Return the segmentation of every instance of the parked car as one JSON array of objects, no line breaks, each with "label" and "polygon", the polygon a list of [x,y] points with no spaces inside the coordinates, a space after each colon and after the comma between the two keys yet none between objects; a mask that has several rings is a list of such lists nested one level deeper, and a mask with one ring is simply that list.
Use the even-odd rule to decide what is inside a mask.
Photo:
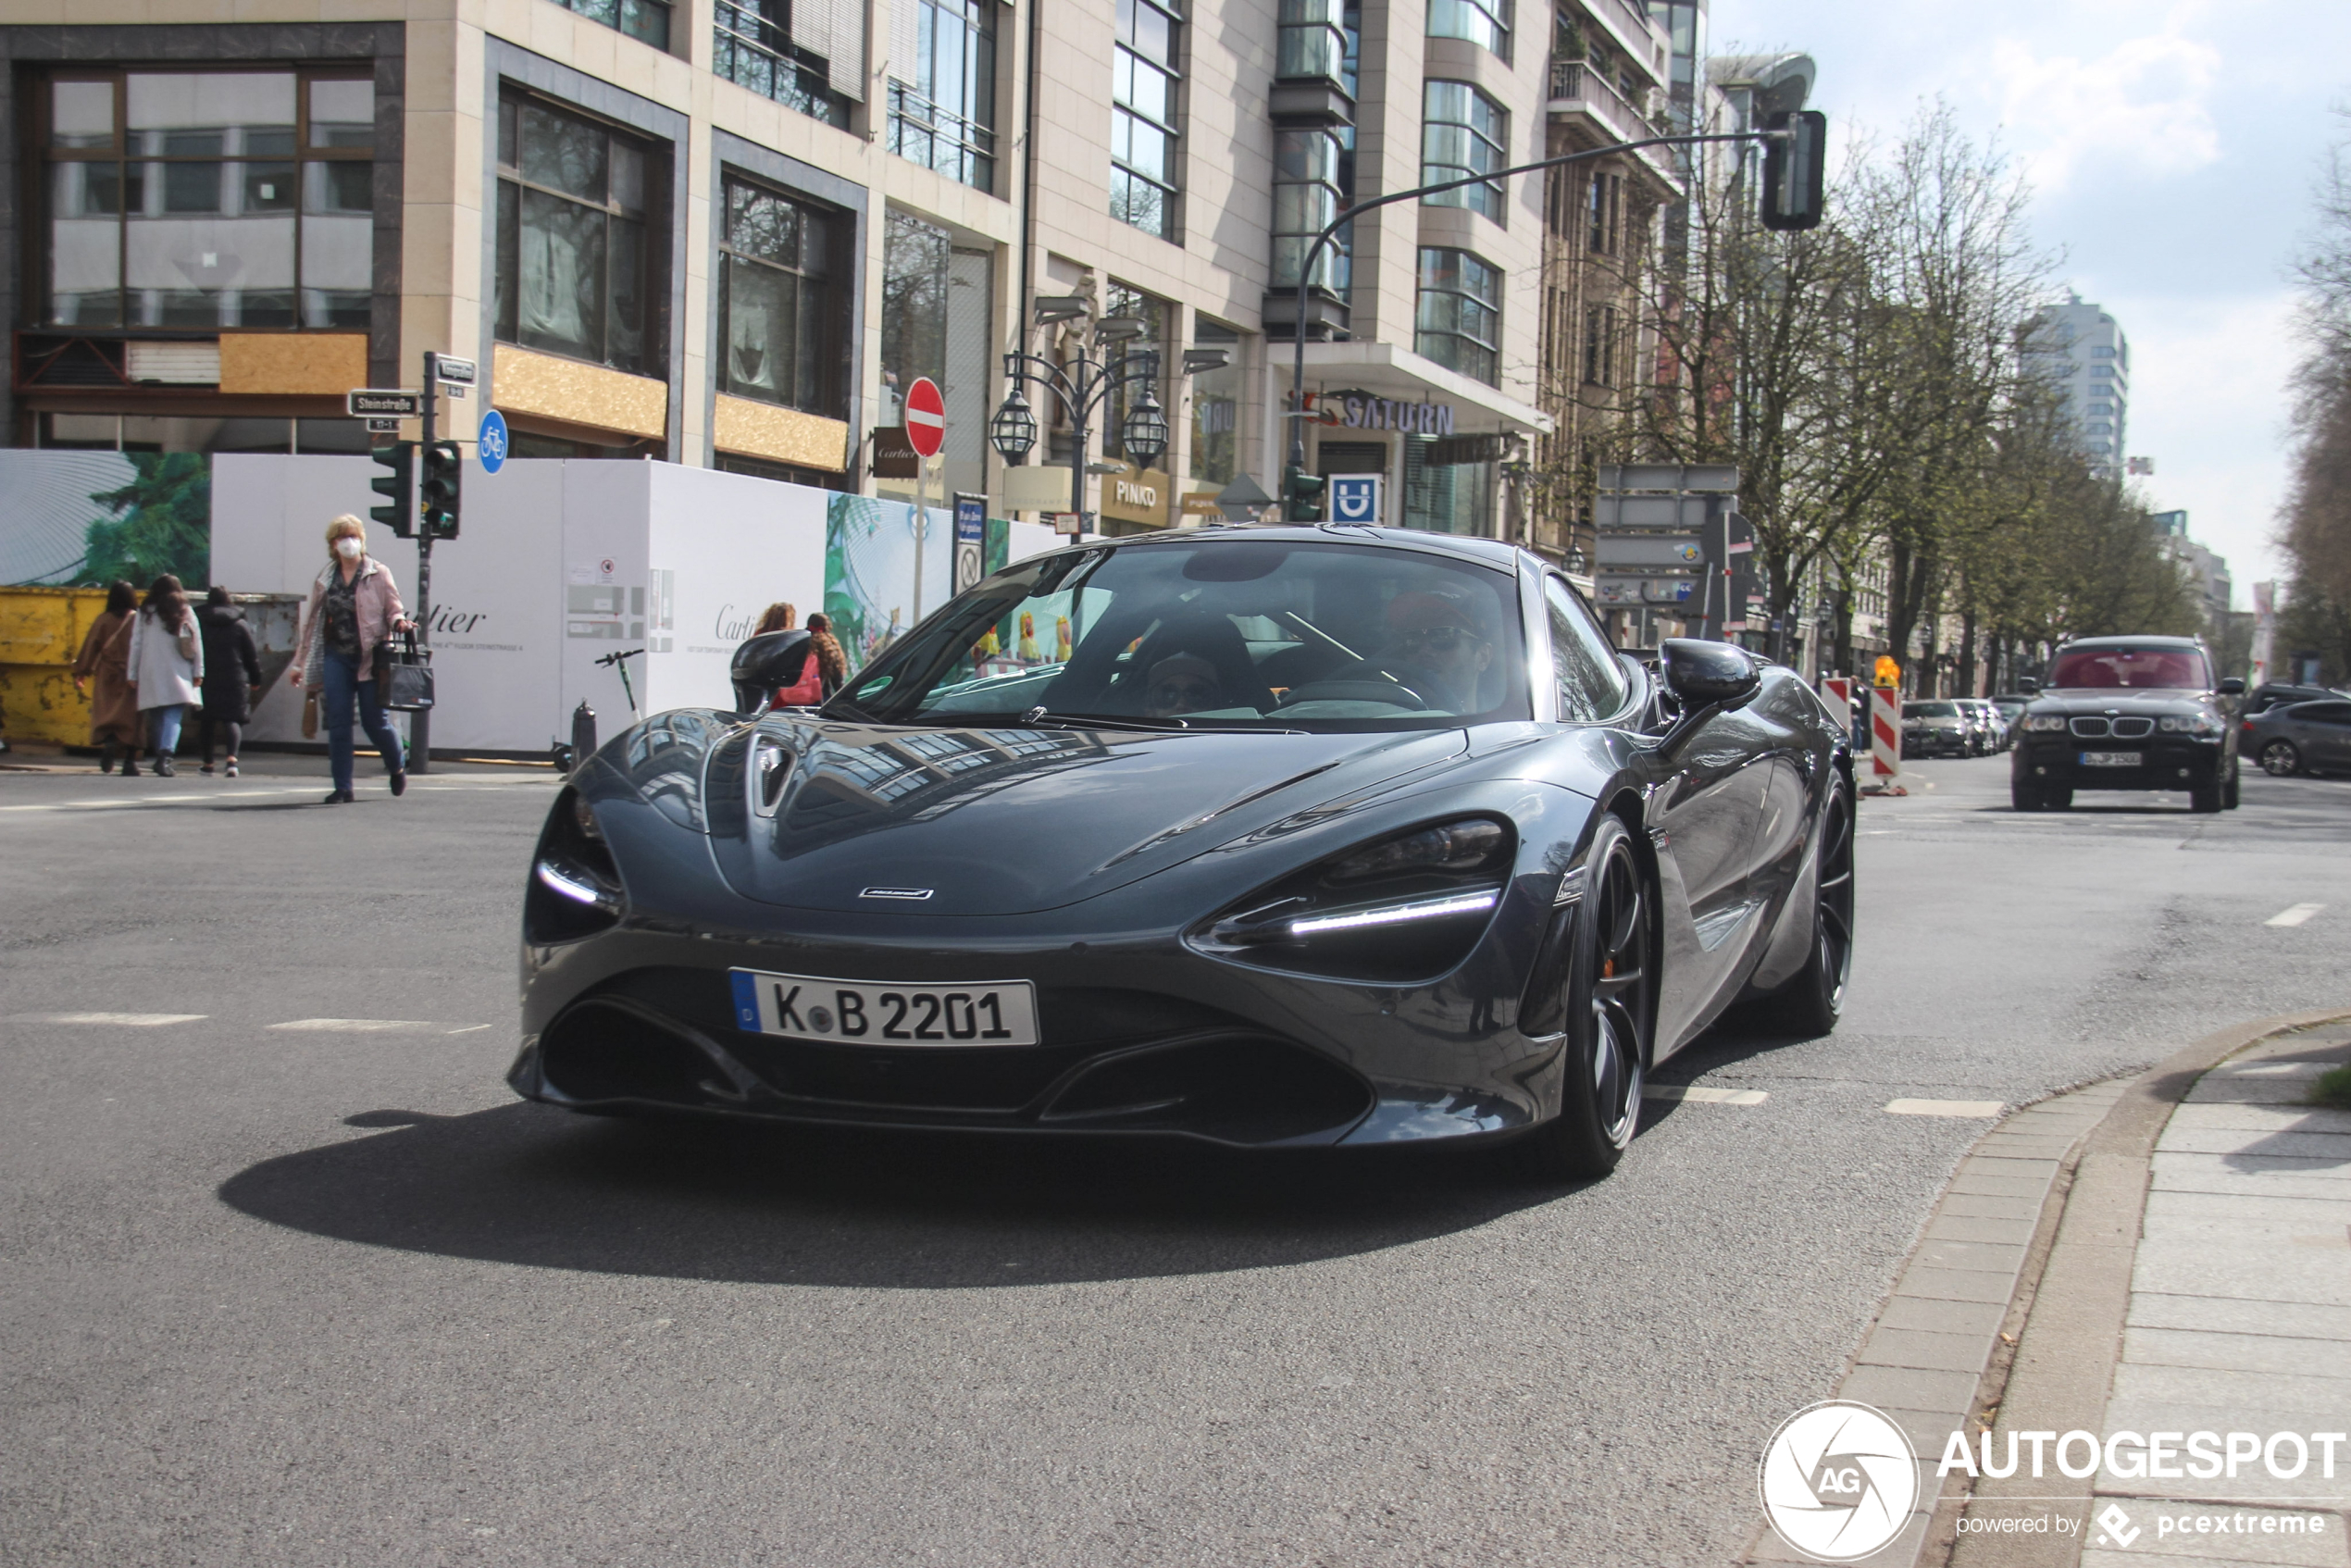
[{"label": "parked car", "polygon": [[1976,754],[1976,721],[1955,698],[1905,701],[1902,707],[1902,755],[1905,759],[1941,756],[1965,757]]},{"label": "parked car", "polygon": [[1995,694],[1987,699],[2001,716],[2004,736],[2004,747],[2012,742],[2014,725],[2032,699],[2032,694],[2024,692],[2006,692]]},{"label": "parked car", "polygon": [[1975,755],[1996,754],[2006,748],[2006,725],[1996,707],[1983,698],[1966,698],[1959,700],[1972,719],[1975,741]]},{"label": "parked car", "polygon": [[2307,702],[2344,698],[2346,693],[2320,686],[2270,682],[2253,689],[2242,701],[2238,709],[2240,718],[2256,716],[2276,707]]},{"label": "parked car", "polygon": [[603,1114],[677,1111],[835,1126],[1193,1139],[1245,1148],[1515,1139],[1536,1170],[1561,1178],[1611,1170],[1640,1121],[1643,1076],[1743,997],[1778,1013],[1777,1028],[1826,1034],[1840,1010],[1852,947],[1854,783],[1846,727],[1796,674],[1722,642],[1668,640],[1651,666],[1615,651],[1567,578],[1511,545],[1421,532],[1217,528],[1089,544],[1018,562],[956,595],[812,711],[768,709],[804,667],[806,632],[767,633],[735,652],[735,709],[664,712],[612,738],[557,794],[522,890],[522,1048],[508,1080],[527,1099]]},{"label": "parked car", "polygon": [[2066,809],[2077,790],[2184,790],[2196,812],[2217,812],[2238,804],[2238,763],[2228,739],[2233,727],[2226,699],[2244,692],[2242,680],[2215,680],[2209,654],[2198,638],[2146,636],[2085,639],[2059,647],[2050,663],[2045,689],[2034,695],[2019,720],[2011,766],[2011,801],[2016,810]]},{"label": "parked car", "polygon": [[2274,706],[2240,721],[2239,755],[2255,759],[2264,771],[2277,778],[2298,774],[2351,773],[2351,698],[2332,693],[2328,698]]}]

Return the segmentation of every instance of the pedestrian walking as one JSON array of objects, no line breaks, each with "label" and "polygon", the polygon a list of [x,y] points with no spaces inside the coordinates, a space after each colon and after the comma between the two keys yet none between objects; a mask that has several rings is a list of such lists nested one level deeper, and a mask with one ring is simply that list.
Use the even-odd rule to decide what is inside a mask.
[{"label": "pedestrian walking", "polygon": [[324,803],[354,802],[354,711],[382,758],[393,796],[404,794],[407,780],[399,737],[386,719],[373,671],[374,652],[396,632],[412,628],[390,569],[367,554],[365,524],[348,513],[331,520],[325,530],[330,558],[311,589],[297,644],[303,651],[290,681],[305,688],[327,730],[333,788]]},{"label": "pedestrian walking", "polygon": [[216,734],[225,741],[225,777],[237,778],[243,728],[263,685],[255,641],[242,609],[230,603],[228,590],[217,584],[208,590],[205,605],[197,614],[205,666],[213,675],[203,686],[199,734],[202,775],[213,775]]},{"label": "pedestrian walking", "polygon": [[131,582],[117,579],[108,589],[106,610],[93,621],[70,671],[77,692],[92,698],[90,744],[101,748],[101,773],[110,773],[120,758],[126,777],[137,775],[136,759],[141,742],[141,723],[137,702],[127,674],[128,628],[137,610],[137,591]]},{"label": "pedestrian walking", "polygon": [[173,758],[188,705],[198,701],[205,672],[203,641],[184,591],[176,575],[164,574],[155,578],[127,631],[126,664],[157,776],[175,776]]},{"label": "pedestrian walking", "polygon": [[818,668],[821,683],[821,698],[827,701],[845,683],[848,672],[844,649],[829,628],[829,618],[820,612],[808,616],[812,648]]}]

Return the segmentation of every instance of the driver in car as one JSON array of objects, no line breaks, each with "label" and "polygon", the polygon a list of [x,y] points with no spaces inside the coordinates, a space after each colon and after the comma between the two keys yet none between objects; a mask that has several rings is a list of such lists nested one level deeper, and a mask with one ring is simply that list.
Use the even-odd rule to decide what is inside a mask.
[{"label": "driver in car", "polygon": [[1151,669],[1145,697],[1145,714],[1151,718],[1166,718],[1228,706],[1218,673],[1211,660],[1194,653],[1177,653],[1157,661]]},{"label": "driver in car", "polygon": [[1479,609],[1469,594],[1450,591],[1421,591],[1399,593],[1387,606],[1388,644],[1379,664],[1416,692],[1431,707],[1459,713],[1481,711],[1480,678],[1495,658],[1494,646]]}]

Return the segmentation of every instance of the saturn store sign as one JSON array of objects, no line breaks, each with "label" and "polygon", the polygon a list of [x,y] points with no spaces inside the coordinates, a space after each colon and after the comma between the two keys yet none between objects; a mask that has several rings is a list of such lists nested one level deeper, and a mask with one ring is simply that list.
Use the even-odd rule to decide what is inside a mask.
[{"label": "saturn store sign", "polygon": [[1170,498],[1175,489],[1171,474],[1159,469],[1139,469],[1129,464],[1119,471],[1102,477],[1100,507],[1103,516],[1141,524],[1164,527],[1169,519]]}]

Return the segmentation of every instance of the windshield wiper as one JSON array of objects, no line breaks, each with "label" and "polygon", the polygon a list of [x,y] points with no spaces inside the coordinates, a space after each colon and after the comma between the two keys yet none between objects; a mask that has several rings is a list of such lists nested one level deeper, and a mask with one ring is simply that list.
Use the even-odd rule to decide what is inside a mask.
[{"label": "windshield wiper", "polygon": [[1287,728],[1240,725],[1193,724],[1181,718],[1158,719],[1106,716],[1054,714],[1040,706],[1024,712],[1017,721],[1024,726],[1033,728],[1096,728],[1159,733],[1208,733],[1296,734],[1303,732]]}]

